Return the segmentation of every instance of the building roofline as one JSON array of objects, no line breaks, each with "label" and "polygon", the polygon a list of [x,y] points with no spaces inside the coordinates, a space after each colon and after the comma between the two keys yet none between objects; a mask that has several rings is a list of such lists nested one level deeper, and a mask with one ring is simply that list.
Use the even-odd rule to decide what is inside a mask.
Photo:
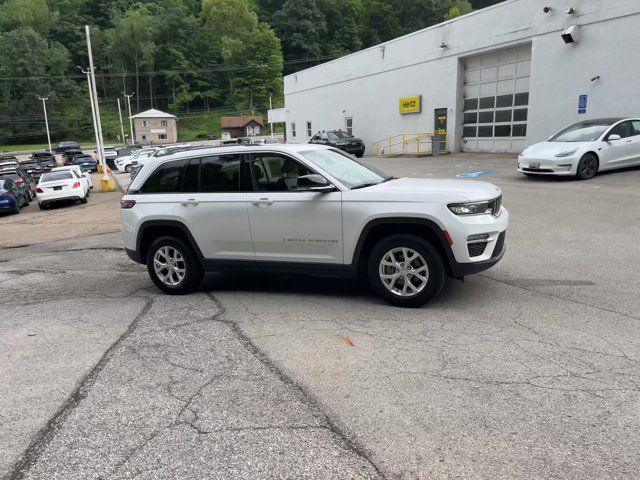
[{"label": "building roofline", "polygon": [[350,53],[331,60],[285,76],[284,79],[292,77],[298,74],[314,70],[314,69],[328,65],[353,56],[377,49],[382,46],[389,45],[402,40],[422,33],[430,30],[434,30],[469,17],[480,14],[487,11],[504,6],[504,5],[517,2],[522,0],[503,0],[505,1],[479,9],[449,20],[444,21],[439,23],[389,40],[369,47],[365,49]]}]

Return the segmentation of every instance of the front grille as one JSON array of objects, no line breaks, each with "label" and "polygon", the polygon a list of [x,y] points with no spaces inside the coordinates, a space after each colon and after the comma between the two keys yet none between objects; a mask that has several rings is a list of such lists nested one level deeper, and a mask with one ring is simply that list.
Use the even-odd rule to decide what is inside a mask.
[{"label": "front grille", "polygon": [[469,243],[468,245],[468,249],[469,257],[475,257],[480,256],[484,253],[487,243],[488,242],[478,242],[474,243]]},{"label": "front grille", "polygon": [[526,172],[541,173],[553,173],[553,170],[549,169],[543,169],[541,168],[537,169],[533,169],[525,167],[523,167],[522,170]]},{"label": "front grille", "polygon": [[502,253],[504,249],[505,241],[506,231],[503,231],[503,232],[499,234],[494,250],[492,254],[492,258],[494,258],[498,257]]},{"label": "front grille", "polygon": [[500,213],[502,202],[502,196],[500,196],[496,198],[489,202],[489,207],[491,210],[491,214],[494,216],[498,216]]}]

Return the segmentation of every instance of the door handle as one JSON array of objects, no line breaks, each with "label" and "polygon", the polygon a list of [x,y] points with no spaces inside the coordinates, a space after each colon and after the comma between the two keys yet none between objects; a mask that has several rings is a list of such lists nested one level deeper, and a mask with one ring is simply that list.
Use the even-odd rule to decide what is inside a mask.
[{"label": "door handle", "polygon": [[199,203],[199,201],[195,199],[189,199],[187,200],[182,202],[182,205],[185,206],[197,206]]},{"label": "door handle", "polygon": [[273,204],[274,202],[273,200],[266,198],[259,198],[261,199],[253,200],[252,199],[251,203],[256,206],[268,206]]},{"label": "door handle", "polygon": [[628,139],[628,141],[627,139],[625,143],[629,143],[632,142],[632,139]]}]

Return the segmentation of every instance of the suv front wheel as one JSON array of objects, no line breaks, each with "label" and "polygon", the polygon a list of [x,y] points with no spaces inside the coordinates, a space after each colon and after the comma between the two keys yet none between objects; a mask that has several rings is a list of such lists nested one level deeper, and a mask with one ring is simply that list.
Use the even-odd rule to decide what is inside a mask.
[{"label": "suv front wheel", "polygon": [[445,274],[444,268],[440,254],[429,242],[415,235],[400,234],[390,236],[383,239],[373,248],[368,260],[368,277],[374,291],[390,304],[402,307],[418,307],[423,305],[439,294],[444,284]]},{"label": "suv front wheel", "polygon": [[162,237],[155,240],[148,249],[146,262],[149,275],[156,286],[164,292],[177,295],[189,293],[195,290],[201,282],[203,277],[203,269],[192,249],[181,240],[173,237]]}]

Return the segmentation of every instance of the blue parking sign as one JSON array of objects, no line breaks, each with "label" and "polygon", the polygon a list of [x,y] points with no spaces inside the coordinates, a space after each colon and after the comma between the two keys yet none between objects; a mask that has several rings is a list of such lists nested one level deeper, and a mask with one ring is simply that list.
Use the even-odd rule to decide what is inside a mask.
[{"label": "blue parking sign", "polygon": [[580,95],[579,98],[579,104],[578,108],[582,110],[587,108],[587,95]]}]

